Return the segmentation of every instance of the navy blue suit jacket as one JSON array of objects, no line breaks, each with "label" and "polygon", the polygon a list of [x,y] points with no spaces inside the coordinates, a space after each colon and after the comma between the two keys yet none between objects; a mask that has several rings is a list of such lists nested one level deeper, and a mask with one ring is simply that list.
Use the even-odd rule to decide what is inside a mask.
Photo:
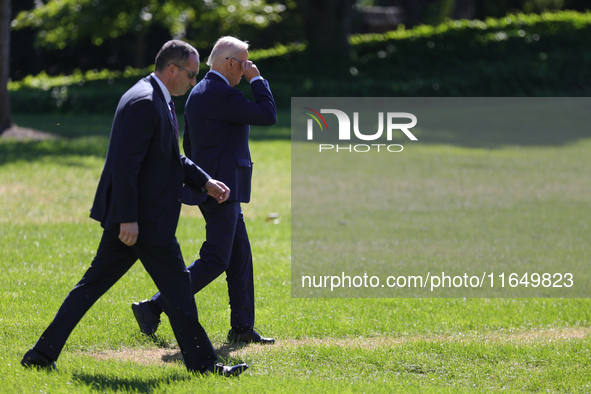
[{"label": "navy blue suit jacket", "polygon": [[[230,86],[216,74],[209,72],[192,90],[185,106],[185,127],[183,143],[185,154],[212,177],[225,183],[232,190],[227,201],[250,202],[252,164],[248,140],[251,125],[268,126],[276,123],[276,109],[274,100],[267,81],[260,79],[252,83],[251,87],[255,102],[249,101],[240,90]],[[205,201],[207,195],[197,195],[186,188],[182,201],[189,205],[197,205]]]},{"label": "navy blue suit jacket", "polygon": [[102,223],[103,227],[118,231],[119,224],[137,222],[139,229],[138,240],[157,245],[165,245],[174,241],[181,207],[183,182],[197,192],[202,192],[205,184],[210,176],[190,160],[180,154],[173,127],[173,120],[163,94],[157,82],[151,75],[138,82],[121,97],[114,119],[105,165],[99,182],[90,217]]}]

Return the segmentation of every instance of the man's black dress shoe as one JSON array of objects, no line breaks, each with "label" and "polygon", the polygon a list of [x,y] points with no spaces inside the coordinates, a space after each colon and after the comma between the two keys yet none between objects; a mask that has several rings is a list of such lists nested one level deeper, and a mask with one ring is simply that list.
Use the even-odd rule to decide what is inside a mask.
[{"label": "man's black dress shoe", "polygon": [[160,323],[160,317],[152,312],[149,307],[148,300],[144,301],[132,303],[132,310],[140,328],[141,332],[149,336],[155,333]]},{"label": "man's black dress shoe", "polygon": [[248,365],[244,363],[232,366],[226,365],[219,363],[210,366],[204,374],[210,374],[219,375],[227,377],[237,376],[243,372],[248,369]]},{"label": "man's black dress shoe", "polygon": [[39,369],[58,370],[53,360],[44,355],[43,355],[34,349],[30,349],[25,355],[22,360],[21,363],[22,366],[30,368],[35,367]]},{"label": "man's black dress shoe", "polygon": [[251,343],[270,344],[274,344],[275,340],[272,338],[267,338],[263,337],[252,328],[247,331],[243,333],[239,333],[233,329],[230,330],[227,338],[228,342],[232,343],[236,342]]}]

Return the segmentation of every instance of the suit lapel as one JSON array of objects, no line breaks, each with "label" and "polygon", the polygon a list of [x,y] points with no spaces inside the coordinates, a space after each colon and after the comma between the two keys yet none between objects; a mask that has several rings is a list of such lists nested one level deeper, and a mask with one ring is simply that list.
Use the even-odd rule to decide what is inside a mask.
[{"label": "suit lapel", "polygon": [[150,75],[148,79],[153,87],[157,97],[159,97],[159,100],[164,108],[168,118],[170,127],[168,131],[172,137],[173,145],[174,149],[179,155],[180,160],[180,149],[178,141],[176,141],[176,137],[174,131],[174,121],[168,104],[165,100],[164,95],[157,81]]}]

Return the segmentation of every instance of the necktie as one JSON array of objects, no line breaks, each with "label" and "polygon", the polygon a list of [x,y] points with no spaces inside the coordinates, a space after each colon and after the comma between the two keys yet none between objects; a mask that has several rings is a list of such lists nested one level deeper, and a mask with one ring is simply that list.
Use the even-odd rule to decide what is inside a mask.
[{"label": "necktie", "polygon": [[175,110],[175,106],[173,100],[171,100],[169,104],[170,105],[173,121],[173,127],[175,134],[177,143],[178,143],[179,137],[179,131],[178,122]]}]

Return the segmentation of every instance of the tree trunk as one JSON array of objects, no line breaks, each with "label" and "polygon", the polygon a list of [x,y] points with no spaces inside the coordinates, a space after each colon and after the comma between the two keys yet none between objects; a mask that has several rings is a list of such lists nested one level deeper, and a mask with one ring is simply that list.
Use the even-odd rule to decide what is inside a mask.
[{"label": "tree trunk", "polygon": [[350,32],[350,28],[352,13],[352,8],[355,0],[297,0],[298,7],[305,23],[305,32],[308,43],[308,49],[314,59],[334,57],[341,59],[350,57],[350,52],[348,38]]},{"label": "tree trunk", "polygon": [[9,98],[7,85],[9,76],[10,52],[10,33],[11,11],[11,0],[0,0],[0,135],[7,129],[12,126],[10,111]]}]

